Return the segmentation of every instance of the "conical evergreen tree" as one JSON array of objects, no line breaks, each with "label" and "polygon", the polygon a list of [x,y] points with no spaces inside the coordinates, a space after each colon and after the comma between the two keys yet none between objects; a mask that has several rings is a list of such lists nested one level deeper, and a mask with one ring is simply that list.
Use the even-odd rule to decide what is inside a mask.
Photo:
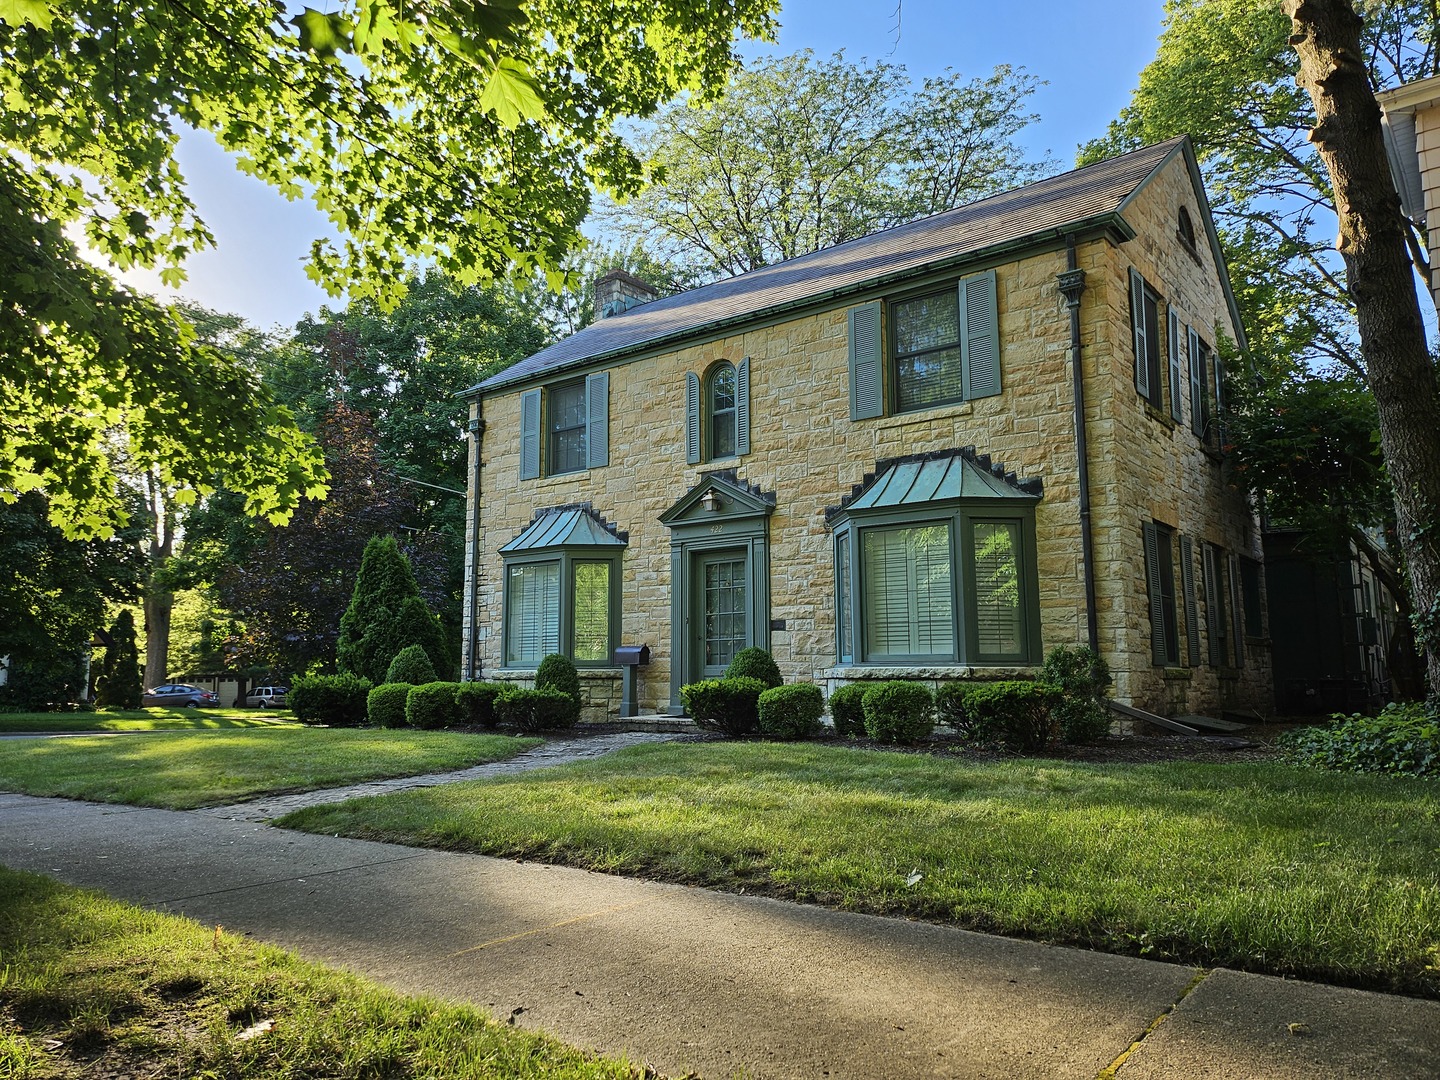
[{"label": "conical evergreen tree", "polygon": [[393,537],[374,537],[367,543],[349,606],[341,619],[337,653],[338,670],[363,676],[378,685],[384,681],[390,662],[407,645],[420,644],[432,661],[443,655],[443,641],[439,624],[420,598],[418,586],[409,562]]},{"label": "conical evergreen tree", "polygon": [[112,642],[105,651],[102,663],[102,673],[97,680],[96,704],[102,708],[117,709],[140,709],[143,692],[133,616],[129,610],[122,610],[110,631]]}]

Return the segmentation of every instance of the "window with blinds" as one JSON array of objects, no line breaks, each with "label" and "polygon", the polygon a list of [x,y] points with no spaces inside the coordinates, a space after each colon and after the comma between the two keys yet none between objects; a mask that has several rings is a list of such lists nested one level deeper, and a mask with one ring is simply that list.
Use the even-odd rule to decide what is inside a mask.
[{"label": "window with blinds", "polygon": [[1020,540],[1018,523],[976,521],[971,523],[974,556],[972,593],[974,602],[978,656],[982,659],[1014,659],[1025,654],[1018,555]]},{"label": "window with blinds", "polygon": [[869,659],[932,657],[951,657],[955,651],[950,531],[948,525],[932,525],[913,528],[868,529],[863,532],[864,616]]},{"label": "window with blinds", "polygon": [[574,622],[572,659],[578,662],[608,663],[611,655],[610,630],[610,562],[578,561],[573,564],[573,599]]},{"label": "window with blinds", "polygon": [[506,664],[519,666],[537,664],[547,654],[559,651],[560,567],[558,562],[510,566],[506,581]]}]

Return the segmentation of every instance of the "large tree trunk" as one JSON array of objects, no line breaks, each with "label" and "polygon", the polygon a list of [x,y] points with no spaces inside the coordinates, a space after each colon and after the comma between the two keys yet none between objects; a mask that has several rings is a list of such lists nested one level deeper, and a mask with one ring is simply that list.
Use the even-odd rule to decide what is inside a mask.
[{"label": "large tree trunk", "polygon": [[1318,121],[1311,136],[1332,178],[1339,222],[1338,249],[1347,266],[1347,286],[1355,306],[1366,378],[1377,404],[1382,448],[1393,485],[1399,536],[1409,575],[1418,641],[1427,654],[1427,682],[1430,695],[1440,700],[1440,394],[1425,338],[1406,243],[1404,222],[1383,147],[1380,110],[1370,85],[1359,40],[1361,20],[1348,0],[1283,0],[1294,30],[1291,40],[1301,62],[1298,81],[1314,101]]},{"label": "large tree trunk", "polygon": [[143,604],[146,638],[144,688],[149,689],[169,681],[168,657],[174,594],[164,579],[167,563],[173,554],[175,529],[174,516],[164,492],[154,475],[147,475],[147,492],[152,519],[146,552],[148,559],[148,576],[143,592]]}]

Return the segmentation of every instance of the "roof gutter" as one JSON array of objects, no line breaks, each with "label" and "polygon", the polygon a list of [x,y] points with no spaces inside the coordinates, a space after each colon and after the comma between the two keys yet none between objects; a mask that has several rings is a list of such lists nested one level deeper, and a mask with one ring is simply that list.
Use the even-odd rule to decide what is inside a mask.
[{"label": "roof gutter", "polygon": [[1120,213],[1112,211],[998,244],[968,252],[950,259],[875,277],[843,287],[829,289],[759,310],[705,323],[622,348],[577,359],[519,379],[486,387],[484,383],[456,392],[455,396],[479,399],[490,394],[545,383],[559,373],[573,372],[587,366],[611,366],[616,360],[634,359],[701,336],[718,336],[724,331],[858,295],[911,279],[1023,252],[1052,250],[1064,244],[1068,238],[1081,234],[1111,233],[1118,244],[1135,238],[1136,232]]}]

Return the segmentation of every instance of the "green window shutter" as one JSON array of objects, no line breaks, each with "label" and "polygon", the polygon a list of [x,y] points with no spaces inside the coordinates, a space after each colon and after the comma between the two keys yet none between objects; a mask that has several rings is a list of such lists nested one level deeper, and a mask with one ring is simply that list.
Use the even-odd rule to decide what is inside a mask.
[{"label": "green window shutter", "polygon": [[520,479],[525,480],[537,478],[540,474],[540,446],[541,390],[535,389],[523,393],[521,397],[520,470]]},{"label": "green window shutter", "polygon": [[1227,557],[1227,564],[1232,636],[1234,647],[1234,662],[1237,669],[1244,668],[1244,658],[1245,642],[1243,622],[1243,610],[1239,590],[1239,566],[1237,557],[1232,554]]},{"label": "green window shutter", "polygon": [[1182,392],[1181,323],[1172,307],[1168,313],[1168,341],[1170,388],[1170,412],[1173,420],[1178,424],[1182,419]]},{"label": "green window shutter", "polygon": [[1207,619],[1208,661],[1211,667],[1222,667],[1224,659],[1224,646],[1223,611],[1220,604],[1217,577],[1216,550],[1210,545],[1205,543],[1202,547],[1202,569]]},{"label": "green window shutter", "polygon": [[1130,284],[1130,297],[1135,353],[1135,380],[1137,388],[1142,395],[1148,398],[1150,394],[1148,358],[1144,313],[1144,280],[1138,271],[1132,268],[1129,272]]},{"label": "green window shutter", "polygon": [[701,461],[701,390],[699,376],[694,372],[686,372],[686,398],[685,433],[687,464],[694,465]]},{"label": "green window shutter", "polygon": [[1164,666],[1166,662],[1166,641],[1159,547],[1160,537],[1158,527],[1152,523],[1144,523],[1143,528],[1144,551],[1149,600],[1150,633],[1152,648],[1152,663],[1158,666]]},{"label": "green window shutter", "polygon": [[1219,356],[1212,353],[1211,360],[1213,372],[1215,414],[1214,414],[1219,447],[1222,449],[1227,440],[1226,429],[1224,422],[1223,389],[1223,365]]},{"label": "green window shutter", "polygon": [[749,391],[750,357],[743,357],[736,369],[736,455],[741,456],[750,453],[750,418]]},{"label": "green window shutter", "polygon": [[878,301],[850,309],[847,314],[849,341],[850,411],[852,421],[883,416],[882,379],[881,306]]},{"label": "green window shutter", "polygon": [[589,375],[586,380],[586,448],[587,468],[603,467],[609,465],[608,434],[608,400],[609,378],[608,371]]},{"label": "green window shutter", "polygon": [[963,397],[967,400],[1001,394],[1001,380],[995,271],[962,280],[960,284],[961,356]]},{"label": "green window shutter", "polygon": [[1189,375],[1191,419],[1192,432],[1203,438],[1205,433],[1205,396],[1202,346],[1199,336],[1194,327],[1189,327],[1188,333]]},{"label": "green window shutter", "polygon": [[1198,616],[1198,603],[1195,588],[1195,581],[1193,561],[1193,540],[1187,536],[1182,536],[1180,540],[1182,589],[1184,594],[1184,612],[1187,640],[1187,656],[1189,667],[1199,667],[1201,658],[1200,651]]}]

